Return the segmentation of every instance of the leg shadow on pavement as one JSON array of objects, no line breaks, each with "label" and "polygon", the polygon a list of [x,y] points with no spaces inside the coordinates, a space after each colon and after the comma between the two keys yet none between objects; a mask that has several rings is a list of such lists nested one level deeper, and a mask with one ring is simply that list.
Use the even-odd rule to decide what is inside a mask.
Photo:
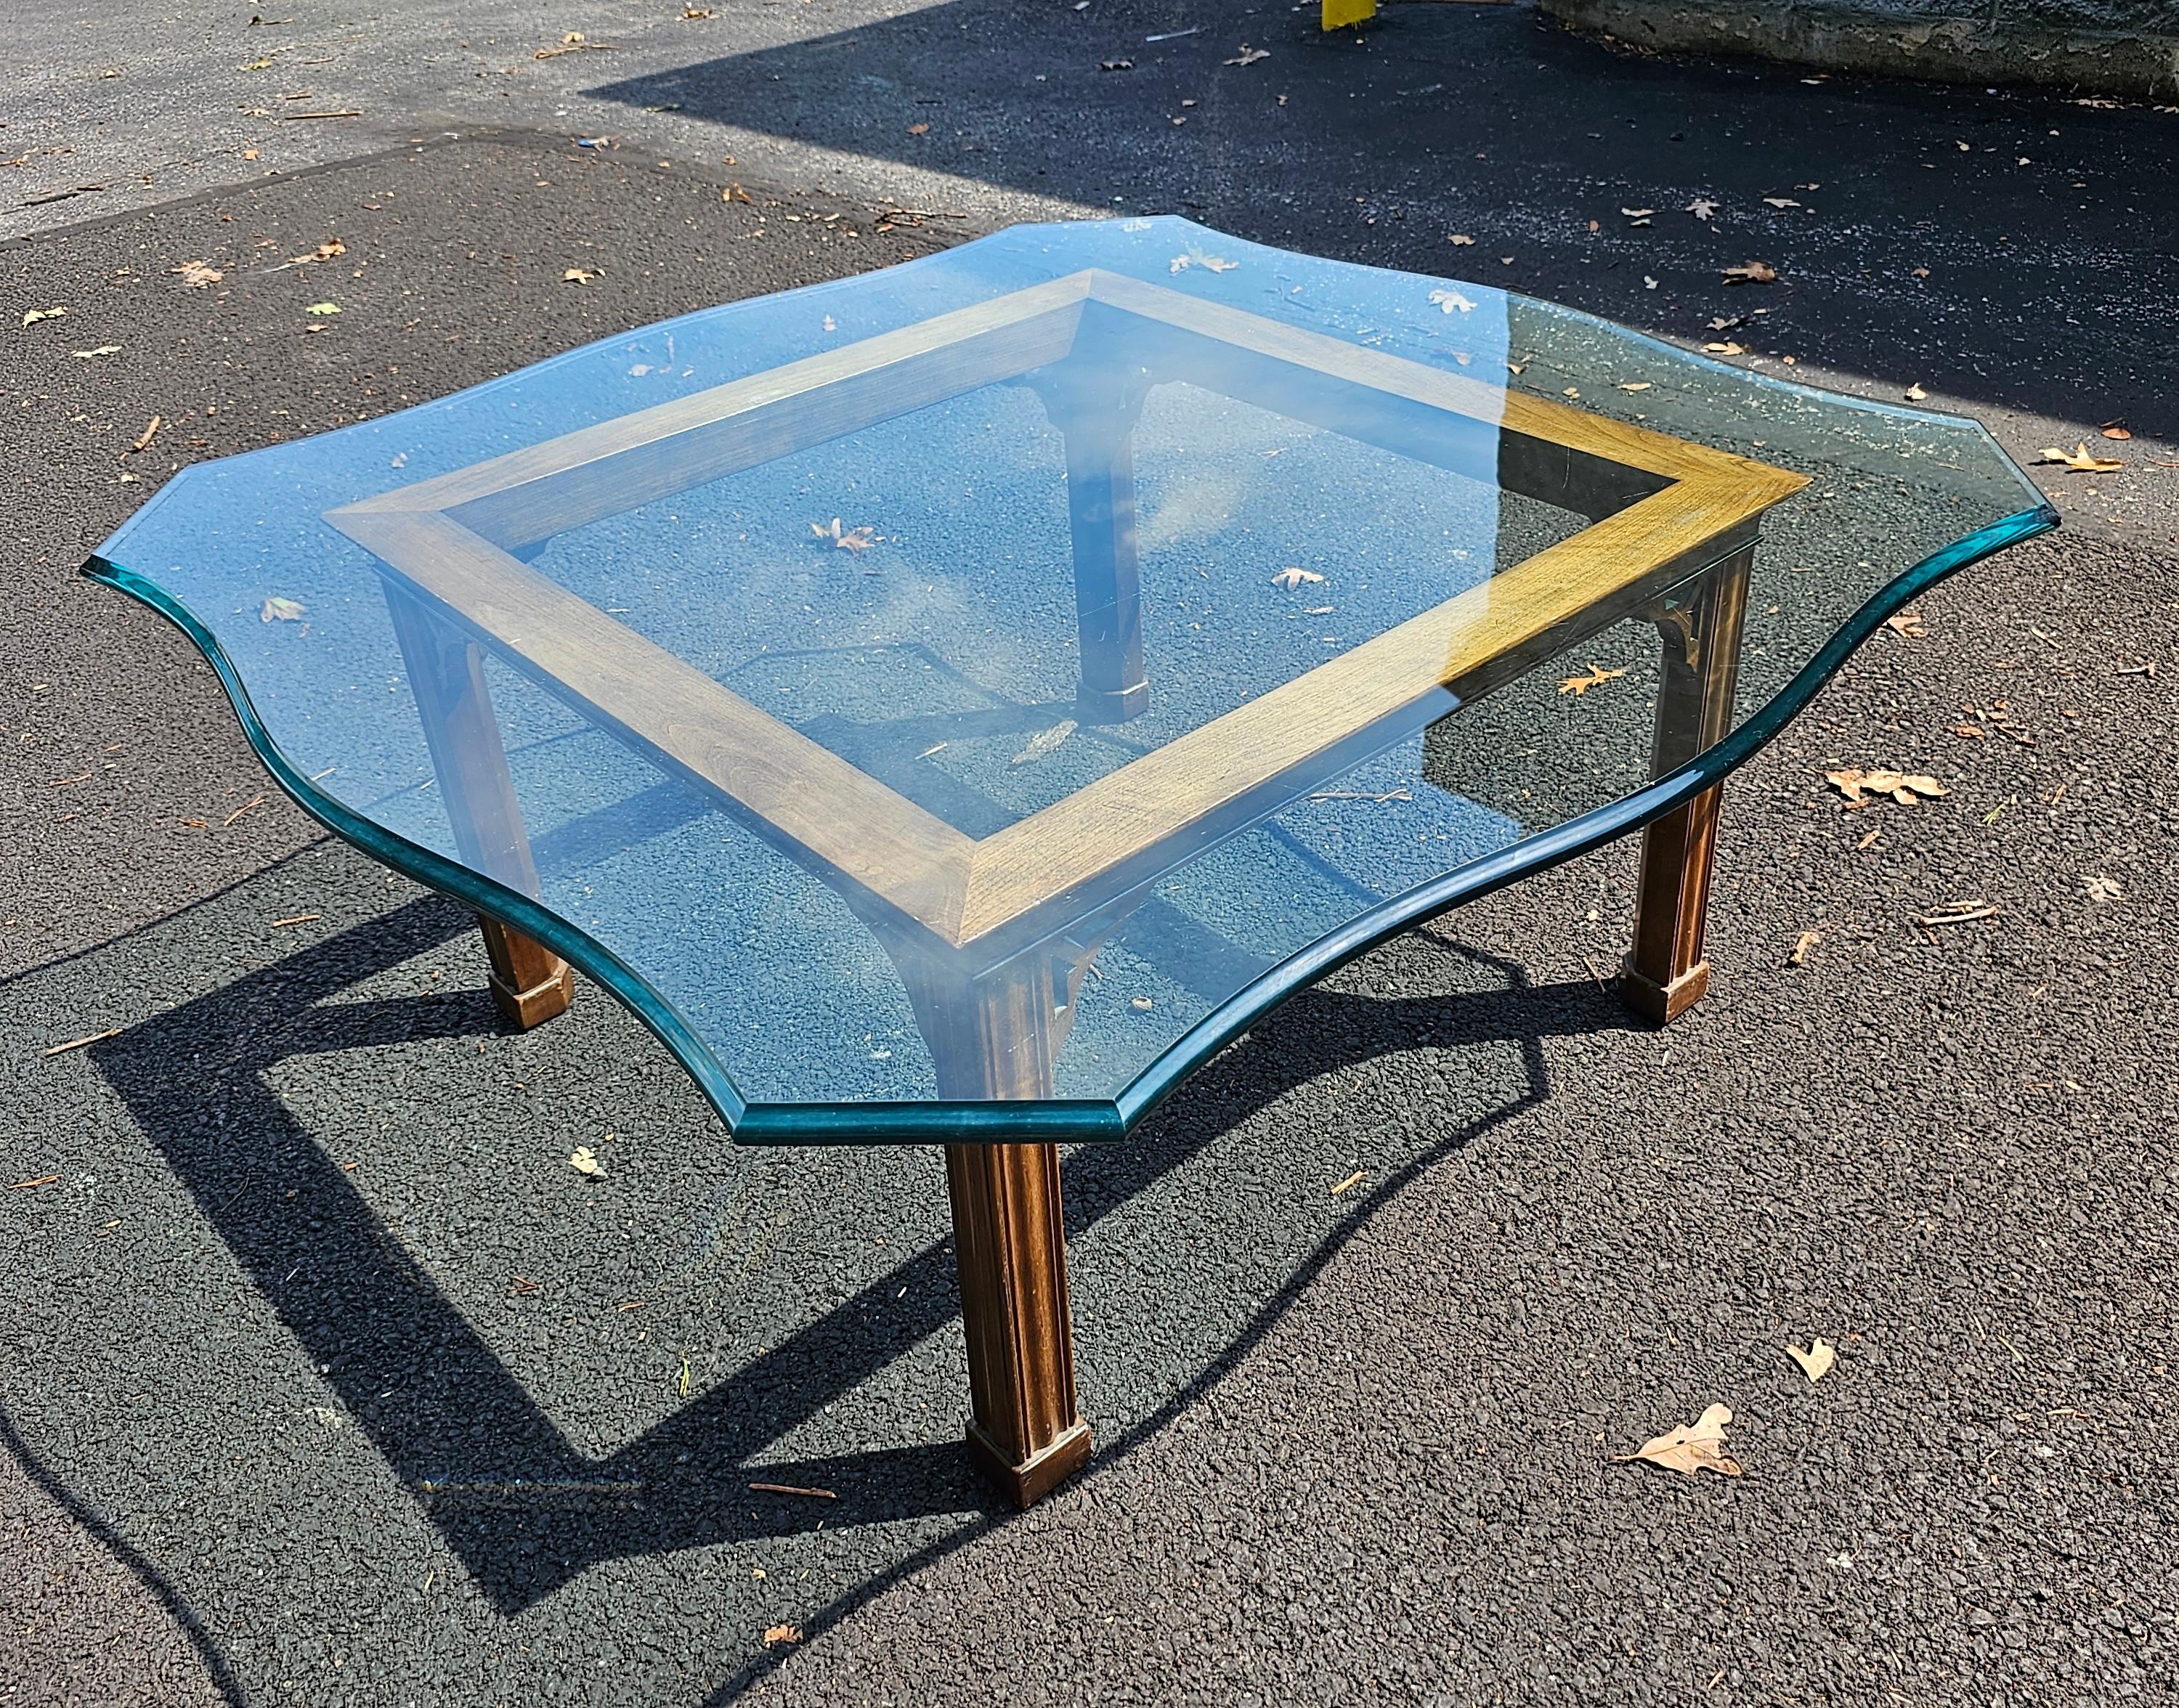
[{"label": "leg shadow on pavement", "polygon": [[[764,1671],[767,1627],[822,1628],[890,1581],[1002,1519],[960,1451],[963,1360],[940,1161],[925,1150],[738,1152],[672,1060],[595,986],[568,1016],[522,1037],[497,1030],[465,913],[326,845],[154,928],[0,987],[0,1029],[32,1043],[88,1015],[118,1034],[39,1065],[9,1115],[61,1177],[8,1207],[14,1301],[1,1395],[32,1474],[102,1525],[252,1697],[329,1656],[352,1656],[392,1683],[417,1665],[515,1682],[529,1667],[601,1667],[600,1691],[648,1671],[643,1699],[698,1700]],[[1512,964],[1418,933],[1289,1005],[1205,1070],[1128,1142],[1074,1151],[1066,1176],[1084,1404],[1108,1463],[1221,1380],[1386,1195],[1547,1093],[1541,1039],[1621,1024],[1615,1004],[1591,984],[1534,988]],[[298,949],[284,921],[314,911],[320,936]],[[833,1499],[753,1492],[756,1481],[832,1491]],[[575,1144],[599,1154],[602,1180],[568,1166]]]}]

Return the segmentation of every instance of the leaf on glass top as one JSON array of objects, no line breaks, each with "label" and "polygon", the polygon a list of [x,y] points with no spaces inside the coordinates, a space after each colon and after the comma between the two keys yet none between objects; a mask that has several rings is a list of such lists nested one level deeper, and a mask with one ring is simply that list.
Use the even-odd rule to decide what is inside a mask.
[{"label": "leaf on glass top", "polygon": [[276,621],[295,621],[302,620],[306,614],[306,606],[301,602],[284,597],[272,596],[264,600],[260,611],[261,621],[267,624]]},{"label": "leaf on glass top", "polygon": [[1322,583],[1325,579],[1324,576],[1296,566],[1288,566],[1274,574],[1271,578],[1274,584],[1290,589],[1297,588],[1305,584]]},{"label": "leaf on glass top", "polygon": [[1775,269],[1765,261],[1752,260],[1723,270],[1723,276],[1727,283],[1773,282],[1778,278]]},{"label": "leaf on glass top", "polygon": [[1046,757],[1064,743],[1079,726],[1074,720],[1067,720],[1032,736],[1021,751],[1015,755],[1010,763],[1017,766],[1035,762]]},{"label": "leaf on glass top", "polygon": [[2088,452],[2084,441],[2077,443],[2075,452],[2069,454],[2056,447],[2045,447],[2039,452],[2039,463],[2056,463],[2075,472],[2112,472],[2122,468],[2124,465],[2121,461],[2097,457]]},{"label": "leaf on glass top", "polygon": [[836,549],[857,553],[870,550],[877,541],[873,526],[865,525],[849,529],[843,529],[842,518],[836,517],[828,524],[815,523],[810,524],[813,534],[817,539],[829,541]]},{"label": "leaf on glass top", "polygon": [[1730,1476],[1742,1475],[1742,1466],[1724,1450],[1724,1429],[1732,1418],[1728,1407],[1715,1404],[1706,1408],[1694,1424],[1680,1426],[1649,1441],[1632,1454],[1614,1456],[1615,1464],[1644,1460],[1690,1475],[1706,1470]]},{"label": "leaf on glass top", "polygon": [[1457,290],[1441,288],[1430,292],[1429,300],[1447,315],[1456,312],[1466,313],[1473,310],[1477,305]]},{"label": "leaf on glass top", "polygon": [[1790,1344],[1784,1349],[1802,1368],[1812,1384],[1818,1382],[1834,1367],[1836,1361],[1836,1347],[1820,1337],[1815,1337],[1807,1351]]},{"label": "leaf on glass top", "polygon": [[1216,274],[1238,268],[1239,263],[1228,259],[1209,255],[1198,247],[1172,259],[1170,266],[1171,273],[1177,275],[1191,266],[1199,266]]},{"label": "leaf on glass top", "polygon": [[1584,696],[1591,689],[1610,681],[1626,676],[1625,669],[1608,670],[1592,663],[1586,674],[1566,678],[1561,683],[1559,691],[1562,695],[1573,694],[1578,697]]},{"label": "leaf on glass top", "polygon": [[1889,797],[1902,806],[1913,806],[1920,797],[1943,797],[1950,791],[1933,776],[1884,769],[1869,769],[1849,768],[1825,772],[1826,780],[1840,790],[1852,807],[1869,805],[1872,798]]},{"label": "leaf on glass top", "polygon": [[1699,196],[1687,205],[1686,211],[1690,212],[1699,221],[1708,222],[1712,219],[1719,205],[1715,200]]}]

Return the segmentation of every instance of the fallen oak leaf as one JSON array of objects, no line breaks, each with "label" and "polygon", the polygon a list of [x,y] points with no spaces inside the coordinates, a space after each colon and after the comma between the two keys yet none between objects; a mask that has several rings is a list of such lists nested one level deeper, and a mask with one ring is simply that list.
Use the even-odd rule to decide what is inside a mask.
[{"label": "fallen oak leaf", "polygon": [[1834,1367],[1836,1361],[1836,1347],[1820,1337],[1814,1337],[1809,1348],[1806,1351],[1789,1343],[1784,1349],[1802,1368],[1812,1384],[1818,1382]]},{"label": "fallen oak leaf", "polygon": [[1921,774],[1907,774],[1891,769],[1864,770],[1855,767],[1825,772],[1825,780],[1839,789],[1852,807],[1867,805],[1870,797],[1888,797],[1902,805],[1913,806],[1919,797],[1942,797],[1951,792],[1934,777]]},{"label": "fallen oak leaf", "polygon": [[1578,697],[1584,696],[1591,689],[1605,682],[1624,676],[1627,673],[1624,669],[1608,670],[1592,662],[1586,675],[1566,678],[1560,684],[1559,692],[1562,696],[1570,693]]},{"label": "fallen oak leaf", "polygon": [[1633,1453],[1613,1456],[1615,1464],[1643,1460],[1691,1475],[1706,1469],[1731,1477],[1743,1475],[1743,1467],[1724,1450],[1724,1428],[1732,1419],[1728,1407],[1714,1404],[1704,1410],[1694,1424],[1680,1426],[1649,1441]]},{"label": "fallen oak leaf", "polygon": [[2111,472],[2121,469],[2125,466],[2121,461],[2099,457],[2088,453],[2084,441],[2080,441],[2071,455],[2056,447],[2044,447],[2037,461],[2044,464],[2056,463],[2075,472]]},{"label": "fallen oak leaf", "polygon": [[1699,221],[1708,222],[1712,219],[1719,204],[1712,200],[1699,196],[1688,204],[1685,211],[1691,212]]},{"label": "fallen oak leaf", "polygon": [[1079,726],[1074,720],[1064,720],[1060,723],[1032,736],[1022,750],[1013,758],[1009,764],[1017,766],[1031,763],[1047,756],[1064,743]]},{"label": "fallen oak leaf", "polygon": [[829,541],[835,549],[857,553],[869,550],[877,542],[873,526],[866,525],[843,530],[842,519],[836,516],[828,525],[816,523],[810,523],[813,534],[818,539]]}]

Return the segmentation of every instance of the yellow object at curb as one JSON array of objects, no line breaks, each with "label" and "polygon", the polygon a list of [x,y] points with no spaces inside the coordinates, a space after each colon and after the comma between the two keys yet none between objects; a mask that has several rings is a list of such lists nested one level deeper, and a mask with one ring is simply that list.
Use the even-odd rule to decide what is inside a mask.
[{"label": "yellow object at curb", "polygon": [[1321,0],[1321,30],[1327,31],[1358,24],[1374,17],[1377,10],[1376,0]]}]

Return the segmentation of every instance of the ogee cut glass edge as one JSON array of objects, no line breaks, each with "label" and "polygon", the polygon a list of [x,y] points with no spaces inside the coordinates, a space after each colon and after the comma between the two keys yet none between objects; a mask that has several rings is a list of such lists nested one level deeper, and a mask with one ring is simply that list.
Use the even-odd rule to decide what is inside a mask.
[{"label": "ogee cut glass edge", "polygon": [[1109,1142],[1123,1137],[1191,1072],[1289,995],[1413,924],[1601,846],[1654,820],[1736,771],[1780,732],[1885,619],[1955,571],[2059,526],[2059,512],[2046,502],[1976,530],[1907,571],[1865,601],[1790,682],[1723,739],[1683,767],[1626,797],[1540,832],[1381,903],[1254,978],[1174,1042],[1111,1100],[751,1104],[677,1009],[632,967],[572,922],[535,901],[365,818],[316,789],[280,750],[254,709],[247,688],[215,636],[191,611],[146,577],[94,554],[82,572],[140,601],[177,627],[208,660],[234,709],[247,741],[280,786],[319,823],[387,866],[543,942],[622,999],[686,1069],[739,1144],[805,1145],[1021,1141]]}]

